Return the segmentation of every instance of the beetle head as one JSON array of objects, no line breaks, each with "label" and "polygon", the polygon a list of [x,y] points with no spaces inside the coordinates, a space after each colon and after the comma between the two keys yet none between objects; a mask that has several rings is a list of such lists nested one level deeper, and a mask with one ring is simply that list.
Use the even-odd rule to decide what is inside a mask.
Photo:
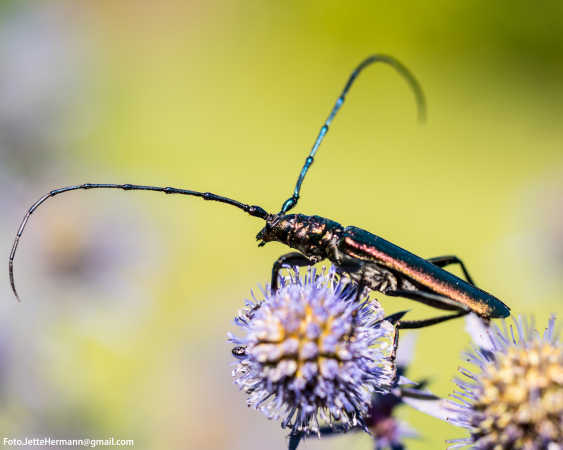
[{"label": "beetle head", "polygon": [[288,234],[292,227],[291,220],[294,214],[282,216],[278,214],[269,216],[266,220],[266,224],[257,235],[256,238],[259,242],[259,247],[264,246],[267,242],[274,241],[286,242]]}]

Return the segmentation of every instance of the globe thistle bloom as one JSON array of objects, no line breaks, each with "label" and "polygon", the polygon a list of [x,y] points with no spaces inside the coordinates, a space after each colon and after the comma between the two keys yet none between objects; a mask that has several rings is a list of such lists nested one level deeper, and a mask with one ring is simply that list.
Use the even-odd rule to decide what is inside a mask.
[{"label": "globe thistle bloom", "polygon": [[373,392],[388,392],[395,378],[394,365],[390,356],[394,331],[394,324],[384,319],[384,313],[376,301],[369,301],[366,296],[358,296],[356,288],[340,279],[334,269],[320,274],[311,267],[301,278],[296,268],[290,276],[280,276],[280,287],[276,292],[264,291],[264,300],[259,301],[254,297],[235,318],[235,323],[245,331],[245,337],[238,338],[230,334],[228,339],[235,345],[233,353],[239,360],[233,371],[234,383],[249,395],[247,404],[261,411],[270,419],[282,419],[282,428],[292,428],[292,434],[320,433],[321,424],[346,428],[365,427],[363,418],[368,412]]},{"label": "globe thistle bloom", "polygon": [[478,367],[478,372],[472,372],[464,368],[458,369],[465,378],[454,380],[459,389],[452,395],[446,406],[450,413],[448,419],[453,424],[467,428],[471,437],[449,441],[453,448],[469,445],[479,449],[556,449],[563,445],[563,346],[555,329],[555,317],[551,316],[542,337],[530,323],[522,318],[514,319],[515,334],[513,327],[508,328],[505,323],[502,329],[495,325],[487,329],[476,316],[470,322],[471,330],[479,345],[475,350],[466,354],[467,360]]}]

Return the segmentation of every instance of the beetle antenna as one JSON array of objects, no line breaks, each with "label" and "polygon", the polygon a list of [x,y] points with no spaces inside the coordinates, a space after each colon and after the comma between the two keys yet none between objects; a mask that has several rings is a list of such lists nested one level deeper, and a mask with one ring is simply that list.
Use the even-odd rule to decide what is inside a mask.
[{"label": "beetle antenna", "polygon": [[50,198],[66,192],[83,189],[114,189],[131,190],[152,191],[161,192],[167,194],[176,194],[200,197],[206,200],[215,201],[228,204],[241,209],[252,216],[266,220],[270,215],[263,208],[253,205],[248,205],[226,197],[207,192],[201,192],[170,187],[162,187],[126,184],[98,184],[87,183],[79,185],[69,186],[53,190],[44,195],[31,206],[23,218],[17,232],[9,257],[9,277],[12,290],[19,302],[20,299],[15,286],[13,263],[15,255],[20,239],[27,224],[31,216],[40,205]]},{"label": "beetle antenna", "polygon": [[424,122],[426,114],[426,104],[424,95],[419,83],[414,76],[404,65],[394,58],[390,56],[382,54],[375,54],[367,58],[359,64],[350,76],[344,88],[325,122],[321,128],[312,148],[301,170],[292,196],[283,203],[280,214],[284,214],[297,205],[302,183],[308,171],[314,160],[314,157],[330,126],[332,121],[341,107],[349,90],[357,77],[366,67],[374,63],[379,62],[387,64],[393,67],[407,82],[414,93],[418,109],[419,122]]}]

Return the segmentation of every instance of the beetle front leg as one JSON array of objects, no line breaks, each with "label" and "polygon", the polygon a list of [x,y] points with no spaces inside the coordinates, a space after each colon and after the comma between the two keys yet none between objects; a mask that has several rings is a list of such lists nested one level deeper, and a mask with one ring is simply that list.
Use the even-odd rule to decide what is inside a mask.
[{"label": "beetle front leg", "polygon": [[272,292],[276,292],[278,288],[278,277],[280,271],[284,265],[290,265],[294,266],[305,267],[313,265],[320,261],[320,260],[309,258],[302,254],[297,252],[290,252],[292,253],[285,254],[281,256],[275,261],[272,269],[271,290]]},{"label": "beetle front leg", "polygon": [[445,255],[447,256],[442,256],[429,258],[426,260],[441,268],[453,264],[459,264],[466,279],[470,284],[475,285],[475,284],[461,259],[454,255]]}]

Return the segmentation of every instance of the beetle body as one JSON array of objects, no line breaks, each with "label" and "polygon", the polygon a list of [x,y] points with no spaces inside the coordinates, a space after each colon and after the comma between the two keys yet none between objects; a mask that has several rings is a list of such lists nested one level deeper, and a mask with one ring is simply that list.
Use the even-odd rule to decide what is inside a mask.
[{"label": "beetle body", "polygon": [[445,310],[472,311],[485,319],[505,317],[509,315],[509,309],[502,301],[427,260],[416,255],[378,236],[353,226],[345,227],[334,221],[318,216],[309,216],[301,214],[269,215],[265,226],[256,236],[262,243],[277,241],[297,250],[312,264],[327,258],[344,274],[357,283],[361,283],[369,289],[391,295],[397,292],[426,293],[426,297],[414,299]]}]

